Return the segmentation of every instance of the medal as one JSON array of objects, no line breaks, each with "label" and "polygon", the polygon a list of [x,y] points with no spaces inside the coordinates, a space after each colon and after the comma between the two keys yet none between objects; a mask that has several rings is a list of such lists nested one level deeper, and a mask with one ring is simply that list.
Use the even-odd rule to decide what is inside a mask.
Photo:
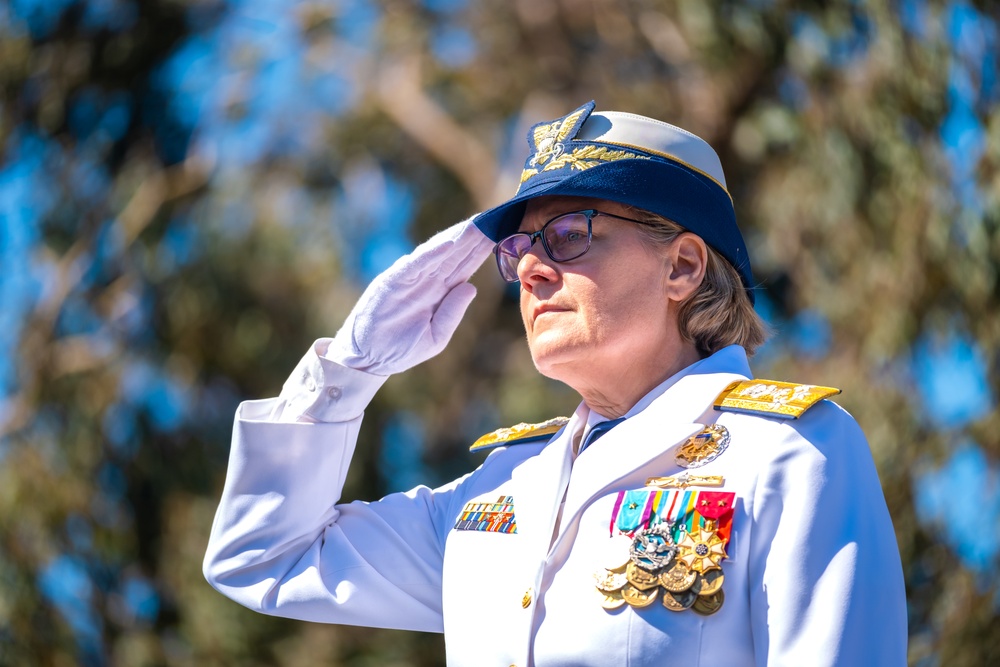
[{"label": "medal", "polygon": [[729,446],[730,436],[728,431],[723,425],[713,424],[705,427],[703,431],[689,438],[679,449],[675,457],[675,463],[679,466],[685,468],[695,468],[703,466],[717,458]]},{"label": "medal", "polygon": [[618,591],[629,582],[625,573],[618,573],[606,570],[594,574],[595,585],[601,592],[608,593],[612,593]]},{"label": "medal", "polygon": [[670,569],[660,573],[658,577],[659,583],[666,591],[676,593],[684,592],[692,588],[699,576],[698,573],[692,570],[684,563],[680,561],[675,561]]},{"label": "medal", "polygon": [[700,584],[699,596],[705,597],[712,596],[721,591],[724,581],[724,575],[721,569],[711,569],[699,575],[701,586]]},{"label": "medal", "polygon": [[648,590],[641,590],[631,585],[627,585],[621,589],[621,595],[625,602],[631,606],[641,608],[651,605],[656,599],[659,593],[659,590],[656,586]]},{"label": "medal", "polygon": [[629,553],[631,561],[646,571],[655,572],[670,565],[673,561],[677,551],[670,529],[667,525],[661,523],[637,533],[631,544]]},{"label": "medal", "polygon": [[703,574],[706,570],[719,567],[720,561],[726,557],[725,548],[725,541],[718,536],[715,530],[697,529],[691,533],[687,533],[678,545],[678,559],[686,564],[690,569]]},{"label": "medal", "polygon": [[732,511],[735,498],[735,494],[731,492],[719,492],[703,491],[698,495],[697,502],[697,510],[700,515],[707,520],[717,522]]},{"label": "medal", "polygon": [[641,590],[648,590],[656,588],[659,584],[659,580],[657,575],[645,570],[632,561],[627,565],[626,575],[628,582],[635,588]]},{"label": "medal", "polygon": [[596,591],[600,603],[603,608],[610,611],[622,607],[626,603],[620,591],[608,592]]},{"label": "medal", "polygon": [[715,593],[708,596],[698,596],[692,607],[694,611],[702,615],[707,616],[714,614],[721,609],[725,598],[724,593],[721,588]]},{"label": "medal", "polygon": [[[736,498],[734,492],[693,490],[688,487],[723,485],[722,477],[694,475],[683,471],[675,476],[649,478],[645,490],[619,490],[607,527],[610,539],[597,549],[596,568],[592,580],[602,608],[611,611],[626,605],[636,609],[651,606],[658,598],[666,609],[678,612],[691,609],[704,616],[716,613],[724,603],[723,586],[725,579],[721,564],[727,557],[726,548],[732,532]],[[722,426],[710,426],[702,433],[686,442],[682,451],[695,466],[709,461],[723,451],[728,441],[728,434]]]},{"label": "medal", "polygon": [[621,533],[630,534],[639,529],[643,523],[646,506],[649,500],[650,492],[646,490],[632,490],[622,494],[621,500],[616,519],[616,527]]},{"label": "medal", "polygon": [[663,606],[672,611],[683,611],[692,607],[700,597],[692,590],[677,593],[666,591],[662,598],[662,602]]}]

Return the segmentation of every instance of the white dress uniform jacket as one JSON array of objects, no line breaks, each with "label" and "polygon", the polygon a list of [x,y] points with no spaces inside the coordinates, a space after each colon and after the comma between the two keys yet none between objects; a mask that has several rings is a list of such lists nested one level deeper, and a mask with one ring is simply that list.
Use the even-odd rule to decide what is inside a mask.
[{"label": "white dress uniform jacket", "polygon": [[[505,666],[668,665],[725,667],[777,665],[897,666],[906,663],[906,610],[901,566],[893,529],[865,437],[854,420],[835,404],[824,400],[795,421],[715,411],[712,401],[732,381],[751,377],[744,350],[734,345],[689,367],[654,390],[628,419],[576,456],[574,450],[590,411],[582,404],[565,428],[546,441],[495,449],[475,472],[437,489],[420,487],[373,502],[338,504],[367,397],[381,383],[340,368],[336,386],[306,372],[300,381],[356,417],[329,423],[277,423],[281,399],[245,402],[237,413],[228,474],[203,568],[210,583],[233,600],[263,613],[322,622],[444,632],[448,665]],[[722,490],[736,493],[728,558],[723,561],[725,604],[712,616],[666,610],[661,604],[607,611],[599,604],[593,577],[608,543],[617,492],[643,488],[647,477],[682,473],[674,458],[678,446],[712,422],[726,426],[731,436],[729,448],[695,473],[724,476]],[[510,495],[516,520],[516,533],[455,530],[456,521],[469,501],[493,502]],[[353,381],[362,397],[350,406]]]}]

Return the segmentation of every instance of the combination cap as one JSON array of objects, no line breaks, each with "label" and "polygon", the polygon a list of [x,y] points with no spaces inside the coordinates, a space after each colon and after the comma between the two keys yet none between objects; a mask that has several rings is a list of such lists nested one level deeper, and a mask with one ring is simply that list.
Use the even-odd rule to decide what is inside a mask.
[{"label": "combination cap", "polygon": [[737,269],[750,300],[754,302],[752,271],[744,240],[736,223],[735,213],[719,158],[706,141],[680,128],[654,119],[629,113],[596,111],[592,100],[564,117],[532,126],[527,137],[531,152],[526,161],[517,192],[511,199],[476,216],[475,223],[492,240],[497,241],[517,231],[529,199],[542,196],[573,196],[599,198],[637,207],[664,217],[695,233]]}]

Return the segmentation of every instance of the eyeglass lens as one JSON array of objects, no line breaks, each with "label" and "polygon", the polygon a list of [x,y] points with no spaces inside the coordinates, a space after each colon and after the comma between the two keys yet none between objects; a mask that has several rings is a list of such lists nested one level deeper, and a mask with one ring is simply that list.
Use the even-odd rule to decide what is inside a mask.
[{"label": "eyeglass lens", "polygon": [[[563,262],[578,258],[590,248],[590,216],[585,212],[575,212],[558,217],[548,222],[541,230],[541,237],[544,250],[553,261]],[[535,235],[524,233],[517,233],[500,241],[497,247],[497,260],[502,277],[509,282],[518,281],[517,268],[520,260],[530,251]]]}]

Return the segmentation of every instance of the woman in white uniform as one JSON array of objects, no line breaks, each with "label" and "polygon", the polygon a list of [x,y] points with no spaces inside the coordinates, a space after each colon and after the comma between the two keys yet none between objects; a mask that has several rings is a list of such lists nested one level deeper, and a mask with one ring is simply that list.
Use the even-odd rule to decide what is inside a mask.
[{"label": "woman in white uniform", "polygon": [[[438,234],[388,270],[368,288],[335,338],[316,341],[276,399],[244,402],[238,410],[226,483],[203,567],[209,583],[233,600],[264,613],[322,622],[444,632],[448,665],[675,665],[904,665],[906,660],[906,596],[893,529],[864,435],[851,417],[828,399],[837,389],[753,379],[746,359],[765,339],[765,329],[753,310],[753,277],[718,158],[706,142],[674,126],[636,115],[595,111],[591,102],[565,117],[533,127],[520,188],[510,201]],[[366,406],[385,379],[442,351],[476,292],[467,280],[492,252],[504,280],[520,282],[521,310],[529,347],[538,371],[575,389],[583,399],[572,418],[499,430],[474,445],[491,451],[480,468],[440,488],[419,487],[372,502],[338,503]]]}]

